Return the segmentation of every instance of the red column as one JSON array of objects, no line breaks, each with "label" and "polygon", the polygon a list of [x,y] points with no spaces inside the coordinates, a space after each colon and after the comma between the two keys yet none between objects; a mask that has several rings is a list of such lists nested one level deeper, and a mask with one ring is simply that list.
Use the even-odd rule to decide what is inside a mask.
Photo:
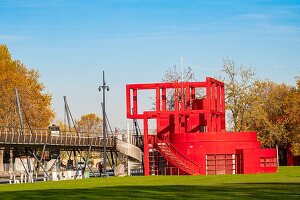
[{"label": "red column", "polygon": [[181,102],[180,101],[181,106],[180,104],[180,110],[184,110],[185,108],[185,95],[184,97],[185,91],[183,90],[185,90],[182,82],[181,85],[181,92],[180,96]]},{"label": "red column", "polygon": [[192,102],[195,98],[195,88],[193,86],[191,89],[191,100]]},{"label": "red column", "polygon": [[221,111],[221,105],[220,100],[221,102],[220,97],[220,90],[221,88],[219,84],[218,83],[216,88],[217,90],[217,98],[216,96],[217,102],[217,112],[218,112],[217,116],[216,120],[217,118],[217,126],[216,131],[219,131],[217,132],[221,131],[221,122],[222,118],[220,113]]},{"label": "red column", "polygon": [[210,78],[206,78],[206,94],[207,108],[210,112],[211,109],[211,85]]},{"label": "red column", "polygon": [[147,176],[149,175],[149,149],[148,132],[148,120],[147,116],[144,116],[144,175]]},{"label": "red column", "polygon": [[166,111],[166,88],[162,88],[162,111]]},{"label": "red column", "polygon": [[216,109],[216,103],[215,105],[216,101],[215,103],[216,90],[215,83],[212,83],[211,86],[211,91],[212,89],[211,94],[211,108],[214,112]]},{"label": "red column", "polygon": [[221,88],[221,95],[220,93],[221,97],[221,129],[225,130],[225,120],[226,122],[225,117],[225,96],[224,85],[222,85]]},{"label": "red column", "polygon": [[175,130],[175,134],[180,133],[180,120],[178,111],[176,111],[174,112],[174,116]]},{"label": "red column", "polygon": [[128,119],[130,117],[132,113],[131,106],[131,97],[130,90],[129,86],[126,86],[126,100],[127,114]]},{"label": "red column", "polygon": [[190,87],[188,86],[186,86],[186,109],[189,110],[190,110],[190,104],[191,106],[190,97]]},{"label": "red column", "polygon": [[195,97],[195,88],[193,87],[191,87],[191,97],[190,101],[192,105],[192,110],[194,106],[193,104]]},{"label": "red column", "polygon": [[135,89],[133,89],[133,114],[136,115],[138,114],[137,97],[137,90]]},{"label": "red column", "polygon": [[211,115],[211,83],[210,78],[206,78],[206,104],[207,114],[206,112],[205,116],[207,123],[207,132],[212,132]]},{"label": "red column", "polygon": [[174,104],[175,108],[174,110],[177,111],[179,110],[179,106],[178,93],[178,86],[177,88],[178,84],[176,84],[175,91],[175,95],[174,99],[175,103],[174,101],[175,106]]},{"label": "red column", "polygon": [[156,112],[160,112],[160,88],[158,87],[156,87]]},{"label": "red column", "polygon": [[221,89],[221,95],[220,93],[221,97],[221,112],[225,113],[225,95],[224,86],[222,86]]},{"label": "red column", "polygon": [[220,96],[220,90],[221,88],[219,84],[218,83],[216,88],[217,92],[217,95],[216,93],[217,98],[216,96],[217,102],[217,111],[220,112],[221,111]]}]

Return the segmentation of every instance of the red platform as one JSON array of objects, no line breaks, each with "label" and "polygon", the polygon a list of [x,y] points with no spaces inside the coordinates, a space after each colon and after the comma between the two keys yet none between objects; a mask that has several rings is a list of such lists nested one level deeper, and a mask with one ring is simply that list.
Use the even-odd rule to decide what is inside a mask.
[{"label": "red platform", "polygon": [[[207,77],[205,82],[160,83],[146,84],[127,84],[126,89],[127,117],[134,119],[144,119],[144,175],[158,175],[163,174],[170,175],[189,174],[193,175],[202,174],[237,174],[252,173],[277,172],[277,158],[275,149],[261,149],[257,136],[255,132],[225,132],[225,106],[224,83],[212,78]],[[138,90],[155,90],[156,96],[156,109],[142,112],[138,112]],[[148,119],[156,119],[157,129],[157,133],[153,135],[148,134]],[[169,91],[174,92],[173,106],[169,109],[167,103],[170,99],[168,99],[167,95]],[[202,98],[198,97],[197,92],[201,88],[204,94]]]}]

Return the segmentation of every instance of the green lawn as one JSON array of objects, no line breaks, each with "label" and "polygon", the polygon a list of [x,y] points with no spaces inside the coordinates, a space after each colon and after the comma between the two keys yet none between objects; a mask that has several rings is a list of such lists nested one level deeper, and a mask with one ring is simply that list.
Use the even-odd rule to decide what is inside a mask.
[{"label": "green lawn", "polygon": [[93,199],[166,199],[170,200],[175,199],[279,199],[283,200],[288,199],[300,199],[300,167],[280,167],[278,173],[274,174],[240,175],[182,176],[160,176],[138,177],[122,177],[94,178],[70,181],[48,182],[43,182],[26,184],[6,185],[0,185],[0,199]]}]

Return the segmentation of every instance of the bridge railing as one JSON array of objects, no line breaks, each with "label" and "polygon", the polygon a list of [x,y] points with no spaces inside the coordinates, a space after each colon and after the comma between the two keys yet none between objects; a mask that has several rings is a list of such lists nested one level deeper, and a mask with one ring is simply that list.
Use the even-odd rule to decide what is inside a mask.
[{"label": "bridge railing", "polygon": [[[23,131],[18,128],[4,127],[0,127],[0,144],[15,144],[42,145],[46,144],[47,145],[71,146],[88,146],[99,147],[103,146],[104,141],[102,137],[97,136],[97,134],[93,133],[78,133],[66,131],[62,131],[57,135],[51,135],[51,132],[47,129],[35,129],[31,131],[28,129],[23,129]],[[106,146],[111,147],[115,145],[115,138],[111,136],[107,137]]]},{"label": "bridge railing", "polygon": [[116,146],[117,150],[124,154],[137,160],[138,161],[142,162],[143,154],[143,153],[140,148],[139,148],[136,146],[131,144],[118,139],[116,141]]}]

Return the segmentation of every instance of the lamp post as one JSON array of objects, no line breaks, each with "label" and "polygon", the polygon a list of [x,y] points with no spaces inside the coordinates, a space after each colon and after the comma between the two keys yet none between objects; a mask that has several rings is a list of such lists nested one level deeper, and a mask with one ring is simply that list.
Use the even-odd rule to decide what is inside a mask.
[{"label": "lamp post", "polygon": [[106,135],[107,137],[106,130],[106,120],[105,103],[105,92],[106,90],[109,91],[109,87],[107,86],[106,86],[104,70],[103,72],[103,85],[99,86],[98,90],[101,91],[102,89],[103,95],[102,109],[103,113],[103,174],[106,174],[106,147],[107,139]]}]

